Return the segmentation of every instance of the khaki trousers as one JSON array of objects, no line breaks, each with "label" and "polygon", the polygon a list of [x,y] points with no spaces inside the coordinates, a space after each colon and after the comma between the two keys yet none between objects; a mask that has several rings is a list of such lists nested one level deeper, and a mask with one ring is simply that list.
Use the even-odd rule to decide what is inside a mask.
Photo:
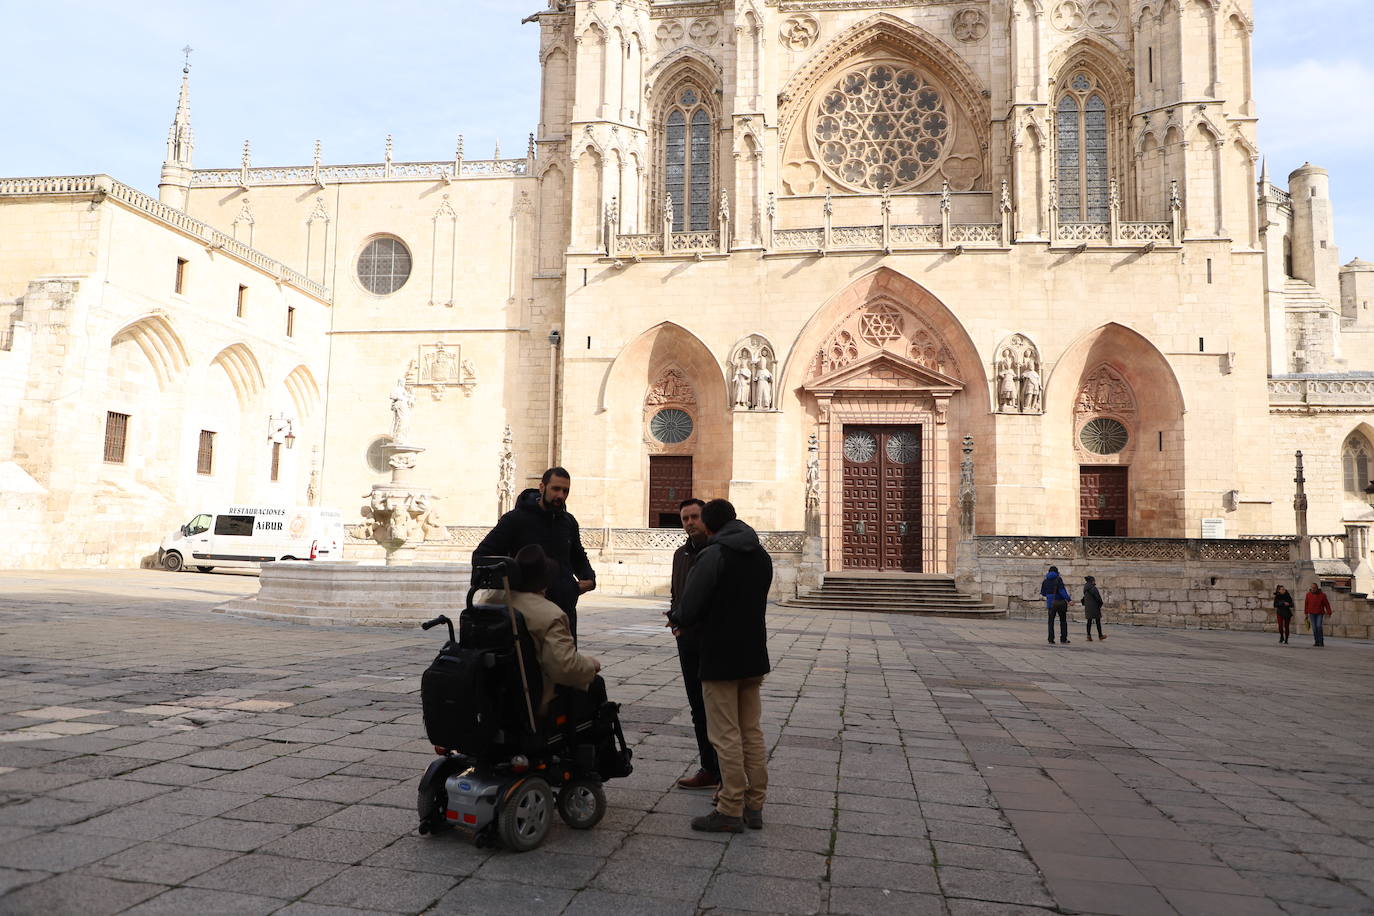
[{"label": "khaki trousers", "polygon": [[757,810],[763,808],[767,786],[766,752],[761,724],[761,703],[760,688],[764,678],[760,676],[736,680],[702,681],[707,719],[707,731],[718,758],[721,780],[721,787],[716,808],[722,815],[740,817],[744,806]]}]

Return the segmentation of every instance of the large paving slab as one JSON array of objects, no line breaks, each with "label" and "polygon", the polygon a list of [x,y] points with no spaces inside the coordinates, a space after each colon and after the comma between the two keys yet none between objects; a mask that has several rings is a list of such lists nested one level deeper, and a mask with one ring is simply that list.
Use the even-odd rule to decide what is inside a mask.
[{"label": "large paving slab", "polygon": [[772,785],[764,830],[731,837],[693,834],[686,821],[709,808],[709,796],[671,788],[693,765],[694,746],[671,637],[661,626],[661,602],[588,597],[579,621],[584,650],[600,657],[635,751],[635,775],[608,784],[609,814],[595,830],[579,834],[557,824],[542,849],[522,856],[414,834],[413,788],[430,756],[418,714],[418,679],[440,642],[432,633],[354,628],[313,628],[212,614],[213,606],[255,590],[252,576],[117,572],[7,574],[0,602],[0,913],[554,913],[1253,914],[1374,913],[1374,645],[1331,639],[1319,650],[1302,634],[1286,647],[1268,635],[1111,627],[1108,641],[1048,647],[1035,621],[966,621],[774,608],[769,621],[774,672],[763,688]]}]

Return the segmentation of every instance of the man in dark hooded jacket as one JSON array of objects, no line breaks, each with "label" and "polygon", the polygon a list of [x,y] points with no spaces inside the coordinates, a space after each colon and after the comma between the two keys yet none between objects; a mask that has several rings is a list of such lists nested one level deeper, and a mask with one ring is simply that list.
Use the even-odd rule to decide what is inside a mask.
[{"label": "man in dark hooded jacket", "polygon": [[685,630],[695,627],[700,636],[699,671],[707,714],[707,731],[718,758],[721,786],[714,812],[692,820],[693,830],[738,833],[746,826],[756,830],[763,826],[762,811],[767,789],[766,751],[761,724],[761,683],[771,669],[766,643],[766,606],[772,579],[772,562],[754,530],[736,518],[735,509],[726,499],[708,501],[702,512],[702,522],[710,538],[693,563],[683,594],[668,618],[672,625]]},{"label": "man in dark hooded jacket", "polygon": [[486,557],[513,557],[522,547],[537,543],[559,566],[559,575],[548,583],[546,597],[567,614],[571,634],[576,641],[576,605],[581,594],[595,588],[595,575],[580,539],[580,530],[576,519],[565,509],[570,487],[570,473],[560,466],[545,470],[539,487],[524,490],[517,499],[515,508],[504,514],[473,552],[473,564]]}]

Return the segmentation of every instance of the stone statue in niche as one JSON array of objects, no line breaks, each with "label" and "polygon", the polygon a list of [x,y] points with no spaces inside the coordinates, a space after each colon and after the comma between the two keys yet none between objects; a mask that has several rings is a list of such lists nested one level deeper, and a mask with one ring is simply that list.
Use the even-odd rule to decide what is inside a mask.
[{"label": "stone statue in niche", "polygon": [[500,474],[498,488],[498,506],[499,514],[503,515],[514,507],[516,462],[513,445],[513,435],[511,426],[507,425],[504,431],[503,442],[500,454]]},{"label": "stone statue in niche", "polygon": [[1041,381],[1037,363],[1029,358],[1022,366],[1020,398],[1020,409],[1022,413],[1041,413]]},{"label": "stone statue in niche", "polygon": [[774,410],[776,397],[775,386],[776,358],[772,347],[764,337],[756,334],[739,341],[732,349],[732,397],[734,409],[765,410]]},{"label": "stone statue in niche", "polygon": [[1014,334],[999,346],[997,362],[994,367],[996,382],[996,410],[1001,413],[1039,414],[1043,412],[1042,395],[1041,359],[1037,347],[1024,334]]},{"label": "stone statue in niche", "polygon": [[773,376],[764,357],[760,356],[753,361],[753,375],[752,386],[753,396],[752,405],[755,409],[764,410],[772,410],[773,402]]},{"label": "stone statue in niche", "polygon": [[752,382],[752,372],[747,357],[741,357],[735,364],[733,379],[734,396],[733,400],[734,406],[739,409],[748,409],[750,405]]},{"label": "stone statue in niche", "polygon": [[1010,349],[1004,349],[998,362],[997,369],[998,391],[998,410],[1004,412],[1017,408],[1019,389],[1016,369]]}]

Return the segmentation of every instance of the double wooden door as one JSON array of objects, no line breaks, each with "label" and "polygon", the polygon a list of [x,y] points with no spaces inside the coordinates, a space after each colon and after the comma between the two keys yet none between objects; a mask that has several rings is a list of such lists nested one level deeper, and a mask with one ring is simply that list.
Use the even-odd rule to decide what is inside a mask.
[{"label": "double wooden door", "polygon": [[692,496],[693,478],[692,456],[650,456],[649,512],[648,527],[681,527],[679,502]]},{"label": "double wooden door", "polygon": [[1127,537],[1128,499],[1128,468],[1120,466],[1082,466],[1080,470],[1080,501],[1081,535],[1087,537]]},{"label": "double wooden door", "polygon": [[845,425],[843,433],[843,562],[845,569],[855,569],[920,572],[922,567],[922,463],[921,430],[919,426],[890,427]]}]

